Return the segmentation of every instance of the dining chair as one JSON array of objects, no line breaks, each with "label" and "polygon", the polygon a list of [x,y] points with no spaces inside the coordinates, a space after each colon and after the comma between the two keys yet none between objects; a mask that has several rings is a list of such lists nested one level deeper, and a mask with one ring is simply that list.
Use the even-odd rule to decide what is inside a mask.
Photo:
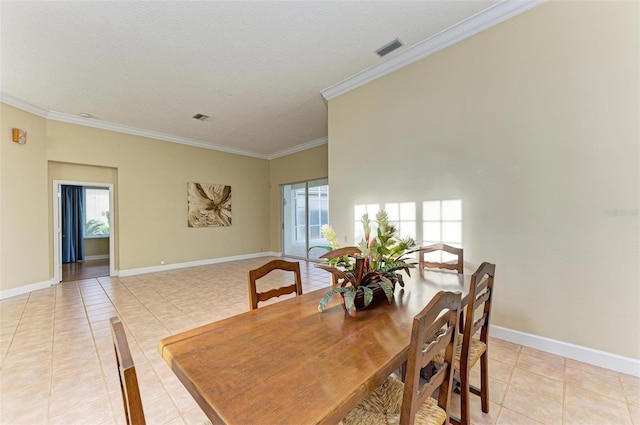
[{"label": "dining chair", "polygon": [[[248,276],[250,303],[251,310],[258,309],[258,302],[265,301],[271,298],[291,293],[298,295],[302,295],[302,287],[299,262],[294,262],[279,259],[273,260],[258,268],[248,272]],[[280,287],[262,292],[257,292],[256,281],[275,270],[280,270],[293,272],[294,282],[290,285]]]},{"label": "dining chair", "polygon": [[[405,383],[392,376],[388,377],[379,387],[344,418],[343,425],[398,424],[398,418],[401,425],[414,424],[442,425],[448,421],[453,374],[452,362],[458,335],[458,321],[461,305],[461,293],[440,291],[423,310],[414,317],[407,363],[407,370]],[[442,349],[445,353],[445,362],[427,383],[422,384],[420,377],[420,370],[436,356]],[[438,389],[438,401],[431,397]]]},{"label": "dining chair", "polygon": [[[439,243],[421,247],[417,251],[418,253],[419,269],[428,268],[437,268],[455,270],[460,274],[464,273],[463,253],[463,249],[440,243]],[[434,253],[432,252],[442,251],[457,256],[457,262],[455,263],[446,262],[426,261],[425,258],[425,254]]]},{"label": "dining chair", "polygon": [[112,317],[110,320],[112,336],[117,364],[126,421],[126,425],[145,425],[145,420],[135,367],[130,351],[127,339],[123,325],[118,317]]},{"label": "dining chair", "polygon": [[[451,422],[456,424],[470,425],[469,393],[480,396],[482,412],[489,413],[488,355],[488,337],[495,269],[495,265],[484,261],[471,277],[470,290],[468,296],[468,302],[462,315],[464,319],[462,335],[456,348],[454,367],[459,374],[461,405],[461,414],[460,418],[451,417]],[[470,385],[469,379],[470,371],[476,364],[480,360],[480,388]],[[442,351],[434,359],[434,363],[439,364],[448,363],[446,353]],[[479,337],[474,336],[479,332]]]}]

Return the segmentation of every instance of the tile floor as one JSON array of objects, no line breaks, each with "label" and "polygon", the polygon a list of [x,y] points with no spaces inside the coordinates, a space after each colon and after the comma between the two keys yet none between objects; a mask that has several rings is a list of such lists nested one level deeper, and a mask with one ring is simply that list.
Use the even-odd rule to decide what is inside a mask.
[{"label": "tile floor", "polygon": [[[53,287],[0,301],[0,424],[124,424],[124,419],[108,318],[119,314],[125,325],[137,369],[148,424],[202,424],[207,418],[158,354],[156,344],[163,337],[248,310],[246,271],[266,263],[267,257],[129,277],[88,279],[62,283]],[[499,340],[494,338],[490,343],[490,414],[481,414],[478,397],[471,396],[474,424],[534,424],[565,425],[640,424],[640,379]],[[329,274],[301,261],[304,292],[329,285]],[[453,396],[454,410],[459,408],[459,397]],[[295,423],[295,419],[283,418],[283,423]]]}]

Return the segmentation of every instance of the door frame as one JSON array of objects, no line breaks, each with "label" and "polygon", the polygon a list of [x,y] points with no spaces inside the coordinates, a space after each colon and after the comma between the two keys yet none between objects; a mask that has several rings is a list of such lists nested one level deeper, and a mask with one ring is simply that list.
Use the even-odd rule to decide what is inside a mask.
[{"label": "door frame", "polygon": [[117,276],[115,269],[115,249],[114,234],[115,230],[114,225],[114,201],[113,184],[107,183],[90,182],[59,180],[53,180],[53,191],[52,195],[53,207],[53,220],[52,224],[53,234],[53,251],[54,277],[53,279],[55,284],[60,283],[62,278],[62,260],[61,256],[62,236],[61,215],[62,217],[61,186],[63,185],[84,186],[108,188],[109,192],[109,224],[110,228],[109,245],[109,276]]}]

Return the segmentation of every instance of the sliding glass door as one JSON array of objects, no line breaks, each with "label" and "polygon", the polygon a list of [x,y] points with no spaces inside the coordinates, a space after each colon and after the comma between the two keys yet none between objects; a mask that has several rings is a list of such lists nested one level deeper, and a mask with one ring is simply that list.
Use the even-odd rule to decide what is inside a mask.
[{"label": "sliding glass door", "polygon": [[309,259],[317,259],[327,250],[319,249],[308,249],[315,246],[325,246],[329,244],[321,236],[321,226],[329,223],[329,188],[327,179],[320,179],[282,186],[283,216],[282,234],[283,238],[283,252],[285,256]]}]

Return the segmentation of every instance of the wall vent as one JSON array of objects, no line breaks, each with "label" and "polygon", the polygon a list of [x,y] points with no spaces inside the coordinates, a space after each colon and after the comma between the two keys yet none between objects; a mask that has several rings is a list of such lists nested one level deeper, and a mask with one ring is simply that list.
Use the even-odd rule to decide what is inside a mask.
[{"label": "wall vent", "polygon": [[396,39],[391,42],[377,50],[376,49],[376,54],[377,54],[381,57],[382,57],[388,54],[402,46],[403,46],[403,43],[398,39]]},{"label": "wall vent", "polygon": [[203,114],[199,114],[199,113],[195,115],[194,114],[193,118],[202,121],[204,121],[210,118],[209,116]]}]

